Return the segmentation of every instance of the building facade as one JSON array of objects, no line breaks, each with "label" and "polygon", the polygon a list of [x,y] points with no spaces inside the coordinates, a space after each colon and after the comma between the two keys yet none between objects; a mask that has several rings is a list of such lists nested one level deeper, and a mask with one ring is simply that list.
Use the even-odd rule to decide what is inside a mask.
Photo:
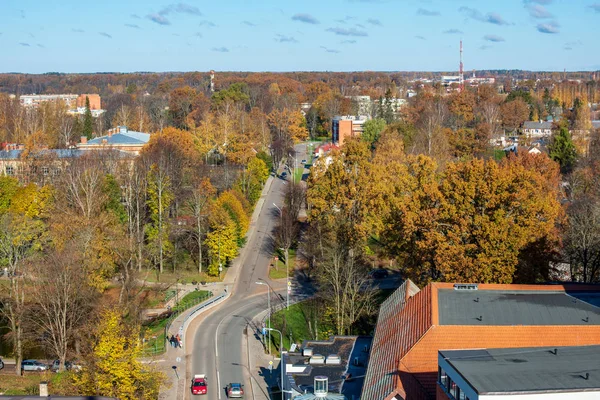
[{"label": "building facade", "polygon": [[335,116],[332,122],[332,142],[338,146],[342,146],[345,140],[351,137],[360,137],[363,131],[363,124],[369,119],[365,116]]},{"label": "building facade", "polygon": [[77,144],[77,148],[81,150],[90,150],[113,149],[137,155],[139,154],[144,145],[148,144],[151,134],[128,130],[128,128],[124,126],[120,126],[109,130],[107,135],[89,140],[84,137],[81,138],[81,142]]}]

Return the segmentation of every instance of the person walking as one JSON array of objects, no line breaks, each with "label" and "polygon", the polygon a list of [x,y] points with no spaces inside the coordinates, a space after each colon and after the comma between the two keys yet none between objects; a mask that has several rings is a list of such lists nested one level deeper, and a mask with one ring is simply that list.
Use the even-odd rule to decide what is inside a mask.
[{"label": "person walking", "polygon": [[176,342],[174,343],[176,343],[176,347],[181,347],[180,338],[179,334],[177,334],[175,338]]},{"label": "person walking", "polygon": [[170,344],[174,349],[176,347],[175,343],[175,339],[176,340],[174,335],[171,335],[170,340],[169,338]]}]

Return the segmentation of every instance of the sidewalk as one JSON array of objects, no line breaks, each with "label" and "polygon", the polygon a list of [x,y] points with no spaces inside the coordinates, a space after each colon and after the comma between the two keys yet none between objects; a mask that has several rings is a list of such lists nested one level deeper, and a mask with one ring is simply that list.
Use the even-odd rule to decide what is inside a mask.
[{"label": "sidewalk", "polygon": [[[253,400],[270,400],[270,393],[268,389],[277,385],[278,379],[280,373],[278,367],[279,361],[265,351],[261,338],[261,332],[255,331],[248,327],[247,334],[247,348],[249,371],[250,370]],[[253,321],[263,321],[266,315],[266,310],[253,319]],[[272,370],[269,372],[269,361],[273,361]]]}]

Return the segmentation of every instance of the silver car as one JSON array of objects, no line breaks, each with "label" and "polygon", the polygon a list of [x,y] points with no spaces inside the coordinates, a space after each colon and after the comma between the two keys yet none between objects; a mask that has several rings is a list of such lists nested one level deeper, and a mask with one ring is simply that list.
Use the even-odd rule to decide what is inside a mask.
[{"label": "silver car", "polygon": [[21,369],[24,371],[44,371],[48,369],[48,365],[45,364],[36,360],[24,360],[21,365]]},{"label": "silver car", "polygon": [[227,394],[228,398],[242,398],[244,393],[243,389],[243,385],[239,383],[230,383],[227,387]]}]

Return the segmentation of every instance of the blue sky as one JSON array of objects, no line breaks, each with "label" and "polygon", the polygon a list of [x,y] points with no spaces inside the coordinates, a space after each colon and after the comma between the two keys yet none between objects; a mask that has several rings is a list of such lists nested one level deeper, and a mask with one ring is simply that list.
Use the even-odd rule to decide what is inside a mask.
[{"label": "blue sky", "polygon": [[79,0],[0,0],[0,72],[102,72],[222,70],[247,71],[352,71],[356,70],[397,71],[418,70],[451,72],[458,69],[458,40],[463,39],[465,70],[480,69],[579,70],[600,69],[600,0],[406,0],[232,0],[171,2],[163,0],[103,0],[86,2]]}]

